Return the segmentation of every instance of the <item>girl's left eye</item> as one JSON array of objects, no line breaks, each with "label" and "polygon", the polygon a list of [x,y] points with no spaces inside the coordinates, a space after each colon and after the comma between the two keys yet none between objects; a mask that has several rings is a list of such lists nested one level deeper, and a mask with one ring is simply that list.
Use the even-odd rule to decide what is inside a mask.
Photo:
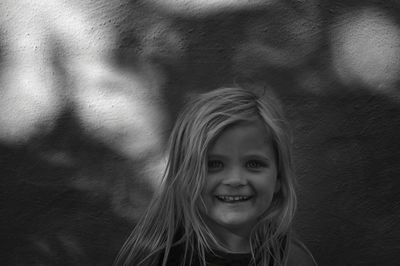
[{"label": "girl's left eye", "polygon": [[246,163],[246,167],[252,169],[256,169],[264,167],[266,167],[266,164],[263,162],[255,160],[251,160],[253,161],[249,161]]}]

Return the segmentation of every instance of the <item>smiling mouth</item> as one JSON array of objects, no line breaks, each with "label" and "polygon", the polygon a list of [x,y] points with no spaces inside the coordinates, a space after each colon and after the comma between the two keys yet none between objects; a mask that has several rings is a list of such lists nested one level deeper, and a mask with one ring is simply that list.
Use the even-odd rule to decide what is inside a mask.
[{"label": "smiling mouth", "polygon": [[252,198],[252,196],[235,196],[221,195],[217,195],[216,198],[221,201],[229,203],[240,202],[246,201]]}]

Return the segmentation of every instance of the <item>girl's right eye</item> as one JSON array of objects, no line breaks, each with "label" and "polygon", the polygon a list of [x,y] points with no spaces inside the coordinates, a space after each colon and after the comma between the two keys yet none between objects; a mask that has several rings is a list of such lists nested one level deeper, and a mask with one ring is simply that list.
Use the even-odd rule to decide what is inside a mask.
[{"label": "girl's right eye", "polygon": [[219,170],[223,168],[223,163],[221,161],[217,160],[208,160],[207,167],[208,165],[208,170],[211,171],[215,171]]}]

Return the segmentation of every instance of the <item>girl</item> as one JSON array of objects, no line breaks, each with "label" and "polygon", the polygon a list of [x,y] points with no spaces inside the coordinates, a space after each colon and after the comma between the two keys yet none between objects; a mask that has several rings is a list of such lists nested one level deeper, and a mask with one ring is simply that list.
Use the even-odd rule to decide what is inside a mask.
[{"label": "girl", "polygon": [[296,206],[296,200],[289,143],[285,123],[280,110],[271,98],[261,97],[251,91],[239,88],[222,88],[203,94],[188,103],[179,117],[172,131],[168,146],[169,156],[161,190],[154,197],[146,213],[137,225],[122,248],[116,260],[116,265],[246,265],[315,265],[311,255],[304,246],[290,237],[290,229]]}]

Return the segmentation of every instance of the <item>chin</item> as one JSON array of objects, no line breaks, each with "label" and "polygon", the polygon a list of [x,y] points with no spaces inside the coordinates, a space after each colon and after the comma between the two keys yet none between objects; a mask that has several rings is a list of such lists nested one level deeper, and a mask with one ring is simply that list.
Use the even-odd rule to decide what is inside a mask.
[{"label": "chin", "polygon": [[216,220],[218,224],[228,229],[240,229],[245,228],[252,227],[256,222],[252,220],[236,219],[218,219]]}]

